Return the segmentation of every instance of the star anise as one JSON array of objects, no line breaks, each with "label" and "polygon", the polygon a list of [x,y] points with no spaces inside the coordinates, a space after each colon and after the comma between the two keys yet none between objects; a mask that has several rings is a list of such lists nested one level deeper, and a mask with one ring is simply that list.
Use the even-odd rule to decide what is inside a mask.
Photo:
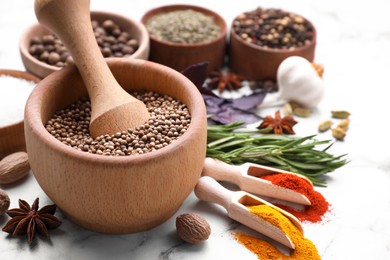
[{"label": "star anise", "polygon": [[226,71],[219,70],[221,71],[213,71],[209,73],[210,80],[207,84],[207,86],[213,89],[217,89],[220,93],[227,89],[233,91],[231,90],[236,90],[242,87],[242,82],[244,79],[239,75],[231,71],[230,70],[225,72]]},{"label": "star anise", "polygon": [[265,118],[262,123],[258,126],[259,129],[268,128],[272,129],[273,133],[276,134],[295,134],[293,127],[297,123],[292,116],[286,116],[282,118],[281,119],[280,112],[281,111],[276,111],[275,114],[275,118],[269,115],[265,117]]},{"label": "star anise", "polygon": [[48,229],[54,229],[61,225],[61,221],[57,219],[54,215],[56,210],[56,205],[48,205],[38,210],[39,206],[39,197],[34,202],[31,207],[26,201],[19,199],[19,208],[16,208],[5,211],[11,218],[3,228],[2,230],[15,236],[23,235],[27,233],[28,237],[28,242],[30,245],[35,237],[37,230],[42,236],[49,237]]}]

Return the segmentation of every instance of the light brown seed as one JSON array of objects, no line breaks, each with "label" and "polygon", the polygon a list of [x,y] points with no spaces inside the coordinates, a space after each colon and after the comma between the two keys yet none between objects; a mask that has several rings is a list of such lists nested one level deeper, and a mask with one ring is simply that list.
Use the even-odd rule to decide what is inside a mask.
[{"label": "light brown seed", "polygon": [[322,122],[321,122],[318,128],[318,129],[320,132],[324,132],[328,130],[329,130],[332,125],[332,121],[330,120],[326,120]]},{"label": "light brown seed", "polygon": [[333,118],[344,119],[348,118],[350,114],[348,111],[342,110],[335,110],[331,111],[331,113]]},{"label": "light brown seed", "polygon": [[345,130],[346,131],[348,130],[350,121],[349,120],[348,118],[344,119],[343,119],[339,122],[338,127],[339,127]]},{"label": "light brown seed", "polygon": [[332,129],[332,133],[333,137],[340,141],[344,140],[345,136],[346,136],[346,132],[343,128],[339,127],[336,127]]}]

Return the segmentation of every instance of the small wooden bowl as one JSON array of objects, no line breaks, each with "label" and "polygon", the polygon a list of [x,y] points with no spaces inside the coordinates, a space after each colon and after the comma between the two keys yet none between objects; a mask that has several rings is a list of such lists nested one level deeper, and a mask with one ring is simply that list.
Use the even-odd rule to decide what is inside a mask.
[{"label": "small wooden bowl", "polygon": [[26,105],[25,126],[26,142],[31,168],[39,184],[46,193],[71,220],[88,229],[106,233],[122,233],[137,232],[157,226],[173,215],[193,189],[200,177],[206,152],[207,123],[205,106],[201,95],[193,83],[180,73],[162,65],[137,59],[109,58],[108,64],[119,84],[126,90],[149,90],[166,94],[185,103],[191,114],[191,123],[186,132],[174,142],[163,148],[146,154],[132,156],[110,157],[82,152],[68,146],[55,139],[45,128],[46,123],[56,111],[69,105],[83,96],[87,96],[87,92],[80,75],[74,65],[65,68],[48,76],[38,84],[32,93]]},{"label": "small wooden bowl", "polygon": [[[281,62],[288,57],[293,56],[300,56],[305,58],[310,61],[314,61],[316,41],[316,32],[315,28],[311,22],[305,19],[313,30],[313,39],[310,44],[290,50],[265,48],[257,45],[246,42],[238,35],[232,29],[230,33],[229,62],[230,68],[248,80],[276,80],[276,72]],[[231,29],[233,25],[235,18],[232,23]]]},{"label": "small wooden bowl", "polygon": [[[26,149],[25,145],[24,126],[24,121],[22,120],[6,126],[0,126],[0,159],[12,153],[19,151],[25,151]],[[38,83],[40,79],[26,72],[15,70],[0,70],[0,75],[6,75],[31,81]],[[11,87],[9,86],[0,86],[1,87]]]},{"label": "small wooden bowl", "polygon": [[218,14],[210,10],[198,6],[188,5],[168,5],[149,10],[141,19],[142,23],[146,25],[147,21],[152,17],[158,14],[181,10],[190,9],[204,14],[208,16],[214,17],[215,21],[221,28],[221,32],[219,36],[213,40],[206,43],[184,44],[175,43],[164,41],[157,39],[149,33],[151,45],[149,60],[168,66],[176,70],[181,71],[187,67],[194,64],[207,61],[208,63],[208,73],[214,70],[218,70],[223,66],[226,47],[226,31],[227,26],[225,20]]},{"label": "small wooden bowl", "polygon": [[[105,20],[109,19],[118,25],[119,25],[122,30],[128,32],[130,36],[138,41],[140,47],[128,58],[148,59],[150,48],[150,44],[148,32],[142,23],[120,15],[108,12],[92,11],[91,14],[92,19],[101,23]],[[40,61],[34,57],[29,53],[29,48],[31,39],[36,36],[41,37],[44,35],[49,33],[49,30],[42,25],[38,24],[34,24],[25,31],[20,40],[19,44],[19,48],[23,64],[27,70],[38,77],[43,78],[53,72],[61,69],[61,68],[47,64],[47,63]]]}]

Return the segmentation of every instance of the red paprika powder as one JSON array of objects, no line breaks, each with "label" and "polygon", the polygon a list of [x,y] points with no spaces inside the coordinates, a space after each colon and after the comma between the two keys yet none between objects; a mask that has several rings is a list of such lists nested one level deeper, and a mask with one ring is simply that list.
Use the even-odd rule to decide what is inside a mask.
[{"label": "red paprika powder", "polygon": [[308,221],[314,223],[320,222],[325,214],[329,209],[330,205],[323,196],[322,194],[314,190],[312,185],[306,180],[295,175],[291,174],[279,173],[274,174],[270,174],[261,176],[262,179],[269,180],[274,184],[279,186],[293,190],[304,195],[308,198],[311,203],[311,206],[306,206],[304,210],[300,211],[288,206],[282,205],[277,206],[289,212],[295,216],[301,221]]}]

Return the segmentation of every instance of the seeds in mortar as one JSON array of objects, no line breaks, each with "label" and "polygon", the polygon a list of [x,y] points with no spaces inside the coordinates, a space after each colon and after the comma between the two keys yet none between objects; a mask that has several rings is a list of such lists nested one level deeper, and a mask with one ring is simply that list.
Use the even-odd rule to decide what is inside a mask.
[{"label": "seeds in mortar", "polygon": [[307,20],[302,17],[280,9],[266,9],[258,8],[255,10],[240,14],[233,22],[232,30],[246,42],[267,48],[280,49],[292,49],[310,44],[313,40],[314,36],[313,28]]},{"label": "seeds in mortar", "polygon": [[169,96],[156,93],[148,90],[148,92],[133,92],[132,95],[138,99],[144,102],[151,116],[149,121],[135,129],[130,129],[110,135],[103,135],[93,139],[89,132],[89,126],[91,114],[91,107],[88,98],[83,98],[72,104],[68,107],[59,111],[47,122],[46,127],[48,132],[61,142],[78,150],[95,154],[110,156],[123,156],[141,154],[160,149],[172,143],[180,136],[185,133],[191,121],[191,116],[186,105],[175,99]]},{"label": "seeds in mortar", "polygon": [[220,34],[221,30],[220,26],[215,22],[213,17],[209,16],[197,11],[190,9],[185,10],[178,10],[155,15],[146,22],[146,26],[150,34],[159,40],[163,41],[186,44],[189,43],[204,43],[209,42],[216,38]]},{"label": "seeds in mortar", "polygon": [[[128,32],[124,31],[116,24],[111,20],[106,20],[101,24],[95,20],[91,20],[92,25],[96,40],[104,57],[128,57],[134,53],[138,49],[139,45],[138,41],[132,38]],[[39,60],[53,66],[59,67],[63,67],[68,64],[72,64],[73,60],[63,43],[52,32],[41,37],[33,37],[30,42],[29,53]]]}]

